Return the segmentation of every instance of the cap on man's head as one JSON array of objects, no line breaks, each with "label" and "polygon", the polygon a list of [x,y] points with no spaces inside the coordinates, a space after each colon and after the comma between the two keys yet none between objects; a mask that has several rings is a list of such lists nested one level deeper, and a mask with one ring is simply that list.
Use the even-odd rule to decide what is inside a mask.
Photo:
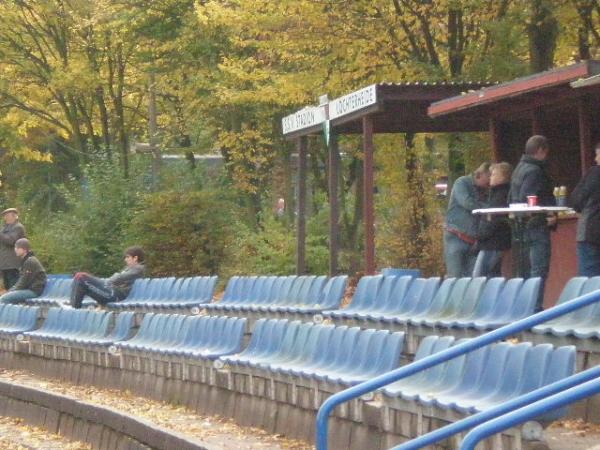
[{"label": "cap on man's head", "polygon": [[31,248],[30,241],[26,238],[20,238],[14,243],[15,248],[20,248],[29,251]]},{"label": "cap on man's head", "polygon": [[3,216],[8,213],[13,213],[18,215],[18,210],[15,208],[8,208],[4,210],[0,213]]}]

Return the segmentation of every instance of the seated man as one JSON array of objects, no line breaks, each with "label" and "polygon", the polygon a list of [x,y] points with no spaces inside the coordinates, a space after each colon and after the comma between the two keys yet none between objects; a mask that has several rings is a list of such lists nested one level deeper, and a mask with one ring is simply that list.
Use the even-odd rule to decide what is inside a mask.
[{"label": "seated man", "polygon": [[125,250],[125,257],[126,267],[120,272],[113,274],[110,278],[104,279],[96,277],[84,272],[79,272],[74,275],[73,284],[70,299],[71,306],[75,308],[80,308],[84,297],[88,295],[102,305],[112,302],[117,302],[126,298],[130,291],[134,281],[144,275],[145,268],[143,264],[144,260],[144,253],[142,248],[138,246],[132,246]]},{"label": "seated man", "polygon": [[22,261],[18,279],[16,283],[4,294],[0,298],[0,303],[18,303],[22,301],[40,296],[44,289],[47,278],[44,267],[34,255],[31,249],[29,240],[25,238],[21,238],[16,241],[14,245],[14,250],[17,256]]}]

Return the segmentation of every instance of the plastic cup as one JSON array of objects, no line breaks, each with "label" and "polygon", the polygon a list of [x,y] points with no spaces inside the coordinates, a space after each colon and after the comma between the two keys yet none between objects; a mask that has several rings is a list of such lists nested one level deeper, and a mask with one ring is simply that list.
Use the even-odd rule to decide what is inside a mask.
[{"label": "plastic cup", "polygon": [[538,198],[537,195],[529,195],[531,196],[527,196],[527,205],[530,207],[537,206],[538,202]]}]

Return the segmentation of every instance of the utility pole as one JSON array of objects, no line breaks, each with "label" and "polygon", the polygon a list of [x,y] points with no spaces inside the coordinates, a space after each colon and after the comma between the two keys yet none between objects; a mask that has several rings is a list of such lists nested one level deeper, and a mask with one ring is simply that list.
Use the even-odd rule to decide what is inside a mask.
[{"label": "utility pole", "polygon": [[151,71],[149,81],[149,96],[148,111],[149,121],[148,125],[150,150],[152,155],[152,190],[156,191],[158,188],[160,177],[160,173],[162,158],[161,151],[158,142],[157,117],[155,82],[155,75],[153,71]]}]

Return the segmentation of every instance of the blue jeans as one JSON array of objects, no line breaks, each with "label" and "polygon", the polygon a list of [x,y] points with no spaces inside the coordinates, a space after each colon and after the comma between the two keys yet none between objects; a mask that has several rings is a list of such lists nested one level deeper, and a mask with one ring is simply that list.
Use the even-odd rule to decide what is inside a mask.
[{"label": "blue jeans", "polygon": [[25,300],[38,297],[39,295],[32,291],[27,289],[28,290],[21,290],[9,291],[4,294],[0,297],[0,303],[16,304],[24,301]]},{"label": "blue jeans", "polygon": [[472,277],[492,277],[501,276],[502,251],[497,250],[481,250],[478,255],[475,264]]},{"label": "blue jeans", "polygon": [[578,271],[578,275],[590,277],[595,276],[600,276],[600,245],[587,242],[578,242],[577,245]]},{"label": "blue jeans", "polygon": [[528,277],[532,278],[537,276],[541,278],[540,292],[536,306],[536,311],[541,311],[544,295],[545,282],[549,272],[551,253],[551,245],[550,230],[545,227],[538,227],[525,230],[524,237],[524,241],[529,257],[529,266]]},{"label": "blue jeans", "polygon": [[472,250],[472,245],[462,240],[455,235],[446,231],[444,233],[444,251],[447,277],[471,277],[472,275],[477,255]]}]

